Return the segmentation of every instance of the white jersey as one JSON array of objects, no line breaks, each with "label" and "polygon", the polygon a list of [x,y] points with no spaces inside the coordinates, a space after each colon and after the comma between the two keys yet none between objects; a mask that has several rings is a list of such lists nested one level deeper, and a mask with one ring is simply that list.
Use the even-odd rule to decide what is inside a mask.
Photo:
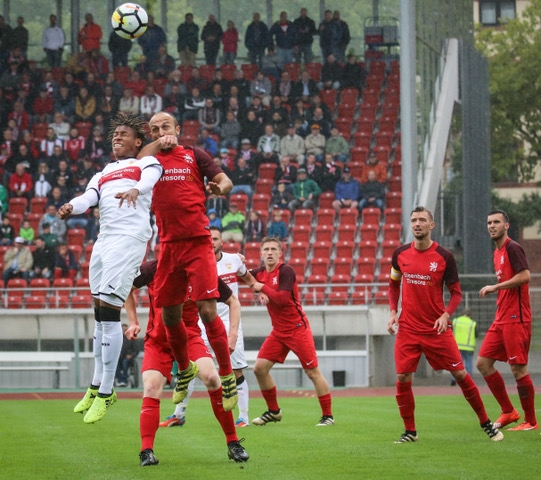
[{"label": "white jersey", "polygon": [[152,198],[152,190],[140,194],[137,199],[137,208],[128,205],[125,200],[119,209],[119,199],[115,198],[116,193],[128,191],[138,183],[145,168],[156,165],[161,169],[161,165],[155,157],[146,156],[139,160],[133,158],[114,161],[110,163],[100,172],[91,179],[87,187],[87,191],[93,189],[97,192],[99,200],[100,222],[100,235],[115,234],[128,235],[147,242],[151,237],[150,210]]},{"label": "white jersey", "polygon": [[[238,285],[239,280],[238,276],[243,276],[246,274],[247,270],[245,265],[237,254],[234,254],[222,252],[222,255],[220,259],[217,263],[217,269],[218,275],[229,287],[232,291],[234,295],[238,297],[239,283]],[[229,322],[229,308],[225,303],[218,302],[217,305],[218,314],[225,322]]]}]

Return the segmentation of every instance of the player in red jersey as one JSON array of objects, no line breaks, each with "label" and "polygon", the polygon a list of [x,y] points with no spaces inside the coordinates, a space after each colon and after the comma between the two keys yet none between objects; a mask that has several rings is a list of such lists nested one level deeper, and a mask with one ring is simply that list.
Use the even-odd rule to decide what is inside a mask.
[{"label": "player in red jersey", "polygon": [[[159,464],[153,452],[155,436],[158,429],[160,414],[160,399],[164,386],[171,381],[171,370],[174,358],[167,343],[166,330],[161,320],[162,310],[155,305],[155,289],[154,280],[157,264],[156,260],[141,264],[141,273],[133,282],[134,288],[148,287],[150,301],[149,318],[145,335],[143,362],[142,366],[144,390],[140,420],[140,430],[142,445],[140,454],[141,466],[149,466]],[[224,410],[222,403],[222,389],[219,376],[210,353],[204,344],[198,324],[198,311],[194,302],[188,301],[184,304],[183,321],[188,332],[188,357],[198,365],[198,375],[207,388],[213,411],[226,437],[229,458],[239,462],[247,462],[249,456],[241,445],[236,433],[236,429],[232,412]],[[130,324],[125,336],[130,339],[135,339],[140,331],[134,297],[130,295],[125,305]],[[218,281],[219,299],[238,311],[235,318],[240,319],[240,302],[224,282]]]},{"label": "player in red jersey", "polygon": [[[224,325],[217,313],[216,300],[218,296],[217,283],[218,279],[213,248],[205,206],[207,191],[217,195],[225,195],[232,189],[232,182],[222,170],[216,166],[211,157],[201,149],[178,145],[177,140],[180,129],[175,117],[165,112],[159,112],[150,119],[149,126],[153,142],[143,149],[144,154],[154,154],[164,168],[164,174],[154,189],[153,205],[161,246],[155,281],[155,305],[161,307],[168,341],[179,367],[176,386],[173,395],[173,401],[178,404],[186,398],[190,381],[195,377],[197,370],[194,363],[189,361],[186,349],[187,333],[182,321],[182,306],[186,298],[188,284],[192,289],[191,297],[196,303],[210,343],[216,355],[223,388],[224,409],[231,410],[236,404],[238,399],[235,376],[232,370],[227,337]],[[209,182],[205,188],[205,176]]]},{"label": "player in red jersey", "polygon": [[502,412],[494,425],[501,428],[520,419],[520,413],[513,406],[507,393],[504,381],[501,375],[494,367],[495,361],[508,362],[515,378],[521,404],[525,414],[524,421],[510,431],[536,430],[539,428],[536,418],[534,401],[535,391],[533,383],[528,371],[528,360],[532,329],[532,317],[529,290],[530,271],[524,251],[521,245],[508,237],[509,219],[507,213],[501,210],[493,210],[488,215],[487,224],[488,232],[495,244],[494,265],[498,283],[484,286],[478,294],[482,298],[497,291],[497,308],[495,318],[484,339],[478,357],[477,366],[494,396],[500,405]]},{"label": "player in red jersey", "polygon": [[298,357],[305,372],[314,385],[322,411],[322,417],[316,426],[335,425],[332,413],[330,387],[318,367],[318,360],[313,336],[308,318],[302,308],[295,273],[292,267],[281,262],[282,248],[279,238],[267,237],[262,240],[260,251],[264,266],[250,271],[257,281],[252,284],[252,289],[259,294],[260,303],[267,306],[273,329],[260,348],[254,368],[254,372],[268,409],[259,417],[252,420],[254,425],[264,425],[270,422],[278,422],[283,418],[277,399],[276,385],[270,373],[275,363],[283,363],[290,350]]},{"label": "player in red jersey", "polygon": [[[461,302],[462,294],[455,260],[452,253],[431,240],[431,232],[435,225],[432,213],[424,207],[418,206],[411,212],[410,221],[414,242],[397,247],[393,255],[389,289],[390,319],[388,323],[388,332],[397,336],[394,350],[397,375],[397,393],[396,398],[401,416],[406,430],[395,443],[414,442],[418,440],[414,414],[415,403],[412,387],[412,377],[417,368],[420,357],[423,352],[434,370],[448,370],[462,390],[464,396],[478,416],[481,426],[492,441],[501,441],[505,437],[489,420],[477,386],[464,368],[459,350],[453,335],[449,319]],[[445,306],[443,295],[444,283],[451,294],[450,302]],[[400,293],[402,293],[401,314],[397,315]]]}]

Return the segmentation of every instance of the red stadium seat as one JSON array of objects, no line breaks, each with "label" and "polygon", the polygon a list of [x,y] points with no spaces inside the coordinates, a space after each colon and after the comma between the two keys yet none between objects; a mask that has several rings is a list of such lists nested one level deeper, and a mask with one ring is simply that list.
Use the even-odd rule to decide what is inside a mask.
[{"label": "red stadium seat", "polygon": [[334,267],[334,275],[340,274],[341,275],[346,275],[351,276],[352,259],[349,257],[336,257],[333,263]]},{"label": "red stadium seat", "polygon": [[383,240],[394,240],[399,241],[401,240],[401,236],[402,230],[401,224],[390,224],[386,223],[383,227]]},{"label": "red stadium seat", "polygon": [[309,74],[311,79],[316,81],[320,80],[322,64],[318,62],[307,62],[309,63],[305,63],[304,68]]},{"label": "red stadium seat", "polygon": [[43,278],[35,278],[30,280],[30,295],[35,296],[40,296],[44,297],[48,296],[50,288],[50,280]]},{"label": "red stadium seat", "polygon": [[318,225],[315,230],[316,233],[315,238],[316,241],[323,241],[332,242],[334,234],[335,228],[331,225]]},{"label": "red stadium seat", "polygon": [[345,88],[341,91],[340,102],[340,103],[349,104],[355,104],[358,102],[359,92],[356,88]]},{"label": "red stadium seat", "polygon": [[339,211],[339,221],[341,225],[347,224],[354,225],[356,224],[358,216],[359,213],[357,208],[344,208]]},{"label": "red stadium seat", "polygon": [[331,253],[332,249],[332,242],[317,241],[313,243],[313,257],[318,259],[323,258],[330,258]]},{"label": "red stadium seat", "polygon": [[30,201],[30,213],[33,213],[43,215],[45,211],[45,209],[47,202],[48,201],[46,197],[33,197]]},{"label": "red stadium seat", "polygon": [[343,292],[347,293],[351,282],[351,276],[349,275],[337,274],[333,274],[330,280],[331,284],[331,290],[334,292]]},{"label": "red stadium seat", "polygon": [[318,275],[327,277],[329,275],[330,265],[330,257],[315,257],[310,261],[311,271],[311,275]]},{"label": "red stadium seat", "polygon": [[25,293],[25,289],[27,288],[28,284],[26,280],[21,278],[12,278],[8,280],[7,285],[8,292],[7,292],[9,296],[14,296],[23,297]]},{"label": "red stadium seat", "polygon": [[271,196],[274,183],[273,179],[263,178],[258,178],[256,181],[255,187],[255,191],[259,194],[266,194],[270,196]]},{"label": "red stadium seat", "polygon": [[292,241],[289,245],[289,249],[291,258],[307,258],[308,253],[310,245],[308,241]]},{"label": "red stadium seat", "polygon": [[81,308],[82,309],[87,309],[92,307],[93,305],[93,299],[91,295],[89,294],[76,294],[71,296],[71,307],[75,309]]},{"label": "red stadium seat", "polygon": [[292,235],[293,241],[297,242],[301,242],[308,243],[312,234],[312,230],[311,226],[302,224],[300,225],[295,225],[292,229]]},{"label": "red stadium seat", "polygon": [[47,306],[47,297],[42,295],[30,295],[25,298],[25,305],[27,309],[45,309]]},{"label": "red stadium seat", "polygon": [[384,215],[385,223],[392,224],[401,224],[402,222],[402,210],[399,208],[386,208],[384,211]]},{"label": "red stadium seat", "polygon": [[67,241],[68,245],[76,245],[83,246],[86,236],[86,232],[84,229],[80,228],[72,228],[74,229],[69,229],[67,232]]},{"label": "red stadium seat", "polygon": [[71,279],[67,278],[60,278],[58,279],[54,279],[53,282],[53,287],[58,295],[63,296],[63,295],[67,295],[69,296],[73,287],[73,282]]},{"label": "red stadium seat", "polygon": [[262,178],[267,179],[274,181],[275,170],[277,169],[277,165],[274,163],[262,163],[259,167],[259,178],[262,179]]},{"label": "red stadium seat", "polygon": [[9,199],[8,209],[9,213],[13,214],[17,214],[23,216],[25,215],[28,204],[28,200],[23,197],[14,197]]},{"label": "red stadium seat", "polygon": [[336,255],[338,257],[345,257],[352,258],[355,248],[355,243],[352,241],[339,241],[335,243]]},{"label": "red stadium seat", "polygon": [[358,245],[359,253],[359,257],[365,257],[376,258],[377,248],[378,245],[376,241],[371,241],[361,240]]},{"label": "red stadium seat", "polygon": [[361,235],[361,239],[364,241],[368,241],[377,242],[377,240],[379,229],[379,224],[364,224],[360,226]]},{"label": "red stadium seat", "polygon": [[325,89],[320,91],[320,95],[323,102],[324,103],[329,107],[332,112],[333,110],[334,112],[337,95],[337,91],[334,89]]},{"label": "red stadium seat", "polygon": [[258,242],[246,242],[244,246],[244,254],[247,259],[250,258],[259,258],[260,256],[260,243]]},{"label": "red stadium seat", "polygon": [[256,74],[259,68],[257,64],[241,64],[241,69],[244,73],[245,78],[250,81],[250,82],[254,80]]},{"label": "red stadium seat", "polygon": [[294,217],[295,225],[300,225],[311,226],[314,213],[312,209],[297,209],[294,213]]},{"label": "red stadium seat", "polygon": [[349,241],[353,242],[355,239],[358,230],[356,226],[351,224],[342,224],[337,227],[338,233],[338,240],[341,241]]},{"label": "red stadium seat", "polygon": [[90,135],[93,124],[90,122],[76,122],[75,125],[78,131],[79,135],[83,136],[86,140]]},{"label": "red stadium seat", "polygon": [[376,261],[376,257],[359,257],[356,262],[357,270],[357,274],[371,275],[373,276],[375,269]]},{"label": "red stadium seat", "polygon": [[362,223],[364,224],[379,225],[380,217],[381,213],[380,209],[376,208],[365,208],[362,212]]},{"label": "red stadium seat", "polygon": [[398,240],[384,240],[382,243],[382,256],[385,257],[392,257],[393,254],[395,249],[400,246],[401,242]]},{"label": "red stadium seat", "polygon": [[315,293],[325,293],[326,287],[327,282],[328,284],[328,277],[321,275],[313,275],[313,274],[308,277],[307,282],[309,286],[308,292]]},{"label": "red stadium seat", "polygon": [[335,214],[335,210],[333,209],[327,209],[321,208],[316,211],[317,217],[317,221],[318,225],[325,225],[334,226]]},{"label": "red stadium seat", "polygon": [[328,295],[328,304],[336,306],[341,305],[348,305],[349,303],[349,296],[348,292],[338,291],[332,290]]},{"label": "red stadium seat", "polygon": [[228,253],[241,253],[242,251],[242,247],[241,243],[237,242],[224,242],[223,247],[223,251],[224,251]]},{"label": "red stadium seat", "polygon": [[402,208],[402,193],[400,192],[391,192],[391,191],[386,194],[386,204],[387,208]]},{"label": "red stadium seat", "polygon": [[270,203],[270,196],[266,194],[260,194],[258,193],[253,195],[252,200],[252,206],[253,210],[260,212],[267,212],[268,214]]},{"label": "red stadium seat", "polygon": [[23,214],[9,213],[10,212],[3,214],[10,219],[12,225],[15,232],[19,232],[23,221]]},{"label": "red stadium seat", "polygon": [[357,305],[365,305],[371,302],[371,293],[370,289],[361,287],[356,287],[358,288],[351,293],[351,300],[352,304]]},{"label": "red stadium seat", "polygon": [[319,208],[332,208],[332,202],[334,201],[335,197],[334,193],[332,192],[322,192],[319,197]]},{"label": "red stadium seat", "polygon": [[7,296],[4,298],[4,302],[5,308],[12,309],[19,309],[19,310],[23,308],[23,296],[17,295],[12,295],[12,292],[9,292]]},{"label": "red stadium seat", "polygon": [[229,205],[233,204],[233,203],[237,204],[239,211],[246,213],[247,211],[248,200],[248,196],[245,194],[240,193],[238,194],[231,194],[229,197]]},{"label": "red stadium seat", "polygon": [[294,270],[297,277],[298,283],[304,283],[304,278],[306,277],[307,263],[306,258],[295,257],[290,259],[288,263]]}]

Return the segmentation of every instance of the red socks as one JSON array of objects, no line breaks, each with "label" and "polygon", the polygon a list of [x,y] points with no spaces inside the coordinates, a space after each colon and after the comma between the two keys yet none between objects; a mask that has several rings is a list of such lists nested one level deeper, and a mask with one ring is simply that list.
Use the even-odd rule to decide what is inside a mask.
[{"label": "red socks", "polygon": [[267,390],[262,390],[261,392],[266,402],[268,410],[275,411],[281,410],[280,409],[277,402],[277,391],[276,386],[272,388]]},{"label": "red socks", "polygon": [[331,406],[332,402],[331,395],[330,393],[318,397],[318,400],[320,404],[322,412],[322,416],[332,416],[332,410]]},{"label": "red socks", "polygon": [[485,408],[479,392],[478,388],[469,374],[466,374],[463,380],[459,381],[457,379],[457,383],[462,390],[463,395],[477,415],[481,424],[484,424],[489,421],[488,415]]},{"label": "red socks", "polygon": [[164,324],[169,345],[174,357],[178,364],[178,368],[179,372],[188,368],[189,366],[189,360],[187,343],[188,339],[187,331],[184,323],[181,321],[176,324],[168,326]]},{"label": "red socks", "polygon": [[488,387],[499,404],[503,413],[511,413],[514,408],[510,400],[506,389],[504,380],[500,373],[498,371],[488,376],[484,377]]},{"label": "red socks", "polygon": [[416,431],[414,415],[415,403],[412,387],[412,382],[400,382],[396,382],[397,391],[396,400],[398,405],[399,411],[404,423],[405,429],[409,431]]},{"label": "red socks", "polygon": [[149,449],[153,449],[155,434],[159,427],[160,405],[160,399],[148,397],[143,397],[142,406],[140,416],[140,433],[142,444],[141,450]]},{"label": "red socks", "polygon": [[536,420],[534,400],[535,395],[535,391],[533,383],[529,374],[517,380],[516,380],[519,397],[522,407],[525,413],[525,421],[532,425],[536,425],[537,421]]},{"label": "red socks", "polygon": [[218,371],[220,376],[225,376],[230,374],[232,370],[229,348],[227,334],[225,327],[221,318],[218,315],[212,322],[203,322],[209,342],[215,354],[218,365]]},{"label": "red socks", "polygon": [[212,391],[208,391],[212,408],[216,418],[220,424],[223,431],[226,437],[226,442],[227,444],[233,441],[238,441],[233,415],[231,411],[227,412],[223,409],[222,400],[222,387]]}]

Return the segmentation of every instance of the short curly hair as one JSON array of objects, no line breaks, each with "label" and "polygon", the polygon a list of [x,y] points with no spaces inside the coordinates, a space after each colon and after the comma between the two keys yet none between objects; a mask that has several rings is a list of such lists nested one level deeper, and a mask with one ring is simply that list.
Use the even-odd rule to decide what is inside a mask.
[{"label": "short curly hair", "polygon": [[121,126],[125,126],[133,130],[136,138],[141,139],[143,143],[139,149],[140,150],[146,140],[146,136],[145,123],[139,115],[128,113],[119,112],[116,117],[111,120],[110,126],[108,134],[108,141],[111,142],[113,138],[114,133],[117,127]]}]

